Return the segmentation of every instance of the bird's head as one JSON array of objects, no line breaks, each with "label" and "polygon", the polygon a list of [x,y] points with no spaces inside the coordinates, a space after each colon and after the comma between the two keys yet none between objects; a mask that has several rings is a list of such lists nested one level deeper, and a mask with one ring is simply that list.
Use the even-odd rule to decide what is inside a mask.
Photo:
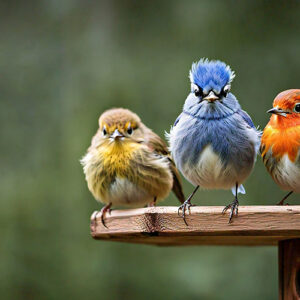
[{"label": "bird's head", "polygon": [[231,68],[223,62],[214,60],[210,61],[207,59],[201,59],[199,62],[193,63],[190,71],[191,91],[186,101],[184,109],[193,114],[197,114],[197,116],[219,117],[225,116],[240,107],[235,97],[230,92],[232,79],[234,79],[235,75]]},{"label": "bird's head", "polygon": [[273,104],[273,108],[267,111],[269,113],[273,114],[273,120],[276,121],[282,121],[284,122],[291,121],[295,120],[300,121],[300,89],[291,89],[282,92],[278,94],[274,100]]},{"label": "bird's head", "polygon": [[130,141],[135,140],[142,135],[142,124],[140,118],[134,113],[127,109],[119,108],[116,108],[105,111],[100,117],[99,120],[99,130],[101,140],[116,143],[120,143],[124,141]]}]

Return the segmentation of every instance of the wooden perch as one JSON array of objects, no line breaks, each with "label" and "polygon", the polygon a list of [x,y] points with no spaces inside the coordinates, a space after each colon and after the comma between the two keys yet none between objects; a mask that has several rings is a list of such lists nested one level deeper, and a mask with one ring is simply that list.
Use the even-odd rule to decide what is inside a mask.
[{"label": "wooden perch", "polygon": [[278,245],[279,253],[279,300],[300,299],[300,206],[240,206],[238,217],[234,218],[232,223],[228,224],[228,213],[224,215],[221,214],[223,207],[191,207],[191,215],[187,216],[188,227],[177,213],[177,207],[158,207],[124,210],[115,210],[106,215],[105,221],[107,228],[101,223],[100,216],[95,213],[91,216],[91,234],[95,239],[166,246],[177,245],[225,245],[248,246]]},{"label": "wooden perch", "polygon": [[125,210],[113,210],[110,214],[106,214],[105,218],[106,228],[102,225],[99,214],[95,220],[95,212],[91,217],[91,235],[96,239],[135,243],[150,244],[163,246],[178,245],[236,245],[251,246],[278,245],[278,242],[283,240],[300,238],[300,206],[240,206],[238,217],[234,217],[232,223],[228,224],[228,212],[224,215],[221,214],[223,207],[218,207],[212,206],[206,207],[199,206],[191,208],[191,215],[187,215],[186,219],[189,226],[186,226],[183,220],[177,213],[177,207],[155,207]]}]

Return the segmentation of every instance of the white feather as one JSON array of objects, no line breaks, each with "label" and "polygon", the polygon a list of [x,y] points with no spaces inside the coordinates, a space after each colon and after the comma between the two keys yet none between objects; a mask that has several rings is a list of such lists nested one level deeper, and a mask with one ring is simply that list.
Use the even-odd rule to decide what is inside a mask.
[{"label": "white feather", "polygon": [[275,181],[280,185],[282,189],[290,191],[299,192],[300,192],[300,169],[299,165],[296,164],[290,160],[287,154],[285,154],[276,165],[272,174],[274,178]]},{"label": "white feather", "polygon": [[115,181],[111,185],[108,193],[107,194],[107,199],[102,199],[105,204],[110,202],[115,206],[121,206],[140,207],[145,205],[153,201],[155,199],[151,195],[141,188],[136,185],[125,178],[121,178],[117,177]]},{"label": "white feather", "polygon": [[200,185],[200,187],[208,189],[231,189],[236,183],[239,176],[233,166],[229,164],[225,167],[220,157],[215,153],[209,144],[201,153],[200,158],[198,162],[195,166],[191,168],[190,164],[185,164],[183,167],[183,173],[187,179],[191,181],[195,185]]},{"label": "white feather", "polygon": [[[243,185],[240,185],[238,188],[237,193],[246,194],[246,193],[245,189]],[[236,194],[236,186],[233,186],[231,189],[233,195],[235,196]]]}]

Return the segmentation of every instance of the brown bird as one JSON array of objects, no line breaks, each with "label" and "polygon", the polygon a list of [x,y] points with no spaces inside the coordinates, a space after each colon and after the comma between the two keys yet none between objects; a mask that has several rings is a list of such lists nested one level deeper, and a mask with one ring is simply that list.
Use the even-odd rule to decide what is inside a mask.
[{"label": "brown bird", "polygon": [[96,200],[105,204],[101,211],[101,219],[104,226],[104,216],[107,211],[110,211],[111,206],[142,207],[146,205],[155,205],[156,202],[166,197],[172,189],[175,194],[182,204],[185,199],[182,189],[180,175],[173,162],[166,144],[163,140],[150,129],[142,123],[139,117],[134,113],[127,109],[119,108],[115,108],[104,112],[99,119],[99,128],[92,140],[91,145],[88,149],[86,154],[81,160],[89,190],[91,191]]}]

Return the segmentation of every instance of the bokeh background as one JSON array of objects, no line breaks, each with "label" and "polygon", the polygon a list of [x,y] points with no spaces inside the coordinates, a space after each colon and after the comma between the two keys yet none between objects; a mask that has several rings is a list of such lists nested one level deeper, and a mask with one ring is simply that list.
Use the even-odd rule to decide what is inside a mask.
[{"label": "bokeh background", "polygon": [[[91,240],[89,229],[89,219],[92,212],[100,208],[88,191],[79,160],[85,152],[97,127],[98,116],[106,109],[120,106],[129,108],[139,114],[144,122],[162,136],[179,114],[189,89],[188,72],[192,62],[204,57],[221,59],[230,64],[236,75],[232,88],[243,108],[249,112],[255,124],[264,127],[269,117],[265,111],[271,107],[273,98],[282,90],[300,87],[300,42],[299,1],[127,1],[46,0],[42,1],[0,1],[0,8],[0,157],[1,161],[0,242],[0,283],[1,299],[229,299],[277,299],[277,247],[248,248],[244,247],[182,247],[160,248],[149,246],[121,244]],[[273,182],[258,158],[255,169],[245,185],[248,194],[241,197],[241,204],[275,204],[284,194]],[[233,199],[230,191],[203,191],[198,193],[195,202],[200,205],[224,205]],[[178,205],[176,199],[171,195],[162,205]],[[192,192],[192,186],[184,181],[185,194]],[[293,195],[289,202],[296,202],[297,195]]]}]

